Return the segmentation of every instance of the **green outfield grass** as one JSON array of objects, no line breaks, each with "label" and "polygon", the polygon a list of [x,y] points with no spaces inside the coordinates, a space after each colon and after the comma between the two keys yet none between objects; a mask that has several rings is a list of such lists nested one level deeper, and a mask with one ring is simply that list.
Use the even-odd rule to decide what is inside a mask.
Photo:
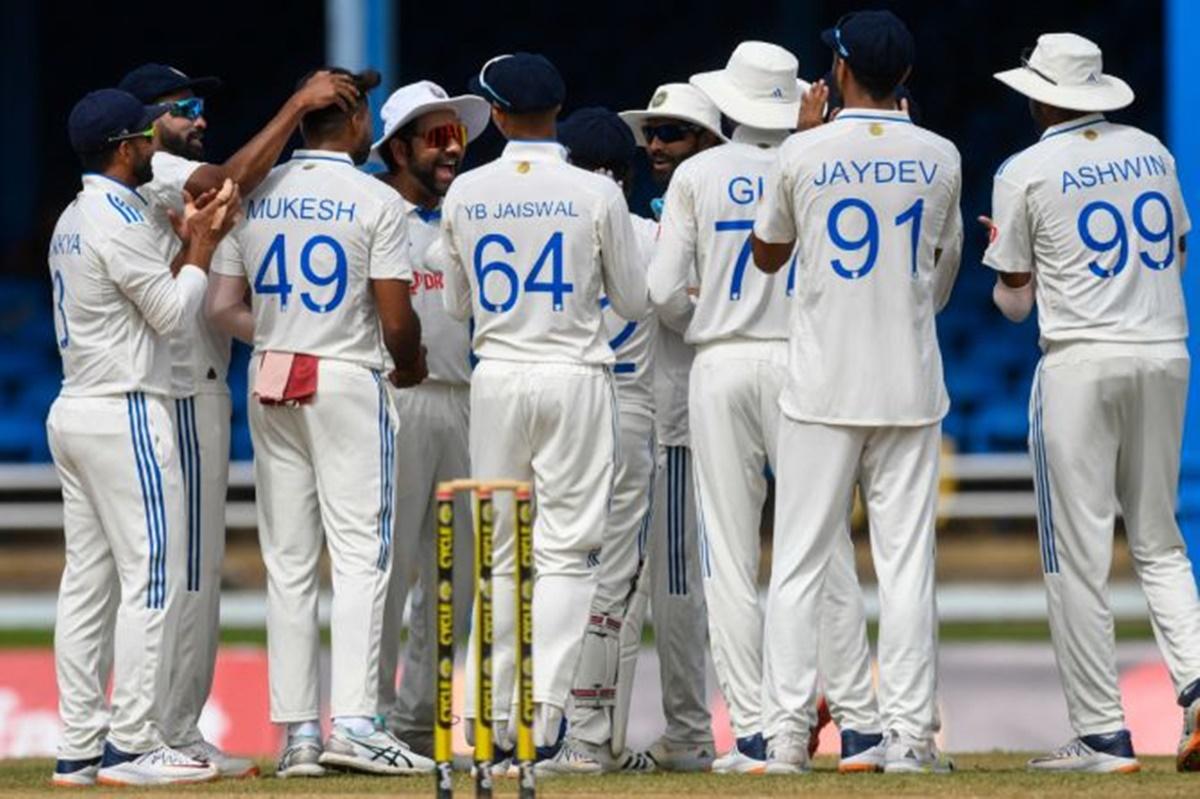
[{"label": "green outfield grass", "polygon": [[[1049,628],[1045,621],[998,621],[994,622],[943,622],[940,626],[940,641],[945,642],[1028,641],[1049,641]],[[50,647],[53,643],[53,630],[0,629],[0,649],[7,648]],[[266,630],[261,628],[227,628],[221,630],[221,643],[234,645],[266,645]],[[1148,620],[1119,620],[1114,624],[1118,640],[1148,640],[1154,637]],[[877,639],[877,625],[871,623],[868,632],[872,643]],[[644,643],[653,642],[653,630],[647,627],[643,636]],[[329,645],[329,629],[322,629],[322,641]]]},{"label": "green outfield grass", "polygon": [[[956,774],[940,776],[837,775],[832,758],[819,758],[813,774],[795,777],[732,776],[704,774],[545,778],[537,787],[541,796],[589,796],[611,798],[625,795],[671,797],[712,796],[779,796],[832,797],[891,796],[1022,797],[1081,796],[1121,799],[1125,797],[1195,797],[1200,794],[1200,774],[1177,774],[1170,758],[1143,758],[1143,772],[1133,775],[1074,775],[1052,776],[1029,774],[1022,769],[1028,755],[1011,753],[958,755]],[[309,796],[427,796],[433,791],[432,777],[374,778],[339,775],[316,780],[278,780],[267,777],[247,781],[218,783],[167,790],[79,791],[70,795],[167,797],[195,794]],[[47,781],[53,764],[50,760],[0,761],[0,795],[10,796],[52,793]],[[474,795],[468,776],[462,775],[456,785],[458,796]],[[497,794],[510,795],[516,791],[513,781],[497,780]]]}]

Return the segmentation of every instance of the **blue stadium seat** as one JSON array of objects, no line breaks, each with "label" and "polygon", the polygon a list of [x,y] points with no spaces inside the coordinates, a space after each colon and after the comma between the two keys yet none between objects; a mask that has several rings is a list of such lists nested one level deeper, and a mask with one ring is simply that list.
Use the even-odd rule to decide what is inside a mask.
[{"label": "blue stadium seat", "polygon": [[1028,428],[1027,403],[1023,400],[996,401],[979,412],[972,421],[970,432],[964,443],[968,451],[975,452],[1006,451],[1019,451],[1026,448]]}]

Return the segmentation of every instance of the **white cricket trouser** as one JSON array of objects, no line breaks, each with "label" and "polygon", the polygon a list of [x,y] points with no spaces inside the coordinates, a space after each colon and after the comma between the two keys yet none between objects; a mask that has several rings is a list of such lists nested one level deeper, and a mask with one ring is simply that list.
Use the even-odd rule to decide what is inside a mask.
[{"label": "white cricket trouser", "polygon": [[185,497],[187,559],[177,627],[173,632],[176,646],[169,699],[164,714],[164,733],[171,746],[185,746],[203,739],[197,723],[211,690],[219,640],[219,612],[222,564],[225,547],[231,413],[231,401],[228,392],[213,392],[172,400],[177,448],[180,460]]},{"label": "white cricket trouser", "polygon": [[[654,499],[646,565],[638,587],[638,599],[632,602],[624,624],[633,625],[640,631],[647,607],[651,609],[660,670],[661,693],[666,727],[663,738],[671,743],[681,745],[711,745],[713,737],[706,685],[706,661],[708,650],[708,620],[701,570],[690,452],[687,446],[661,446],[657,447]],[[630,640],[641,641],[639,633]]]},{"label": "white cricket trouser", "polygon": [[[170,409],[164,397],[137,392],[120,397],[57,397],[46,420],[49,445],[62,486],[64,516],[65,566],[58,596],[54,643],[60,716],[64,727],[58,757],[73,760],[100,756],[106,738],[120,750],[140,754],[163,743],[160,717],[168,695],[174,630],[186,556],[184,497]],[[110,671],[113,676],[111,702],[105,699]]]},{"label": "white cricket trouser", "polygon": [[1050,626],[1072,726],[1078,735],[1110,733],[1124,728],[1108,596],[1115,514],[1119,505],[1123,515],[1130,552],[1149,607],[1153,628],[1177,693],[1200,676],[1200,603],[1193,574],[1175,517],[1183,424],[1190,362],[1182,341],[1175,344],[1116,345],[1079,343],[1052,346],[1039,365],[1030,402],[1030,450],[1034,462],[1042,563],[1047,591]]},{"label": "white cricket trouser", "polygon": [[[435,656],[436,603],[431,592],[436,584],[436,483],[469,477],[469,386],[431,383],[392,392],[401,423],[397,437],[395,528],[395,555],[384,618],[379,695],[380,713],[403,740],[431,737],[434,719],[433,681]],[[460,493],[455,500],[454,621],[456,635],[464,632],[469,621],[473,591],[473,538],[470,497]],[[401,654],[401,637],[406,597],[410,597],[409,627],[400,688],[396,689],[396,670]]]},{"label": "white cricket trouser", "polygon": [[[395,464],[395,411],[380,374],[349,362],[321,359],[315,399],[299,406],[266,406],[250,395],[249,419],[254,447],[259,536],[268,578],[267,613],[271,721],[278,723],[300,722],[319,718],[319,660],[321,644],[318,617],[319,561],[323,543],[328,546],[332,572],[331,651],[331,715],[375,717],[377,709],[382,622],[390,572]],[[253,387],[256,356],[252,358],[249,386]]]},{"label": "white cricket trouser", "polygon": [[[934,586],[935,526],[941,424],[912,427],[833,426],[795,421],[780,415],[773,567],[767,610],[768,637],[765,652],[772,719],[769,734],[805,735],[813,720],[820,670],[833,711],[836,672],[828,668],[822,655],[832,647],[813,647],[830,641],[827,620],[832,596],[849,597],[849,591],[831,591],[849,547],[848,522],[855,485],[860,486],[868,513],[873,561],[878,580],[880,605],[879,658],[879,689],[884,728],[926,741],[936,729],[937,637]],[[862,730],[853,723],[839,723],[839,727]],[[857,652],[857,644],[849,644],[846,651]]]},{"label": "white cricket trouser", "polygon": [[[653,416],[640,409],[623,406],[618,402],[620,434],[619,453],[613,486],[612,502],[602,545],[596,591],[591,604],[591,613],[624,618],[637,585],[638,571],[649,530],[653,496],[656,442]],[[612,734],[609,709],[573,706],[570,715],[570,726],[573,737],[598,745],[608,741]],[[618,647],[614,645],[614,653],[619,654]]]},{"label": "white cricket trouser", "polygon": [[[533,533],[535,582],[533,604],[534,702],[562,711],[566,705],[593,595],[612,490],[618,426],[615,393],[610,372],[606,368],[570,364],[511,362],[484,359],[472,372],[470,442],[473,477],[480,480],[501,479],[532,480],[537,504]],[[500,494],[495,499],[494,598],[494,717],[498,730],[506,727],[514,697],[514,540],[512,495]],[[474,669],[468,669],[466,715],[474,718]],[[539,746],[555,742],[558,730],[542,729],[540,723],[534,734]],[[476,631],[473,623],[468,654],[473,658]]]},{"label": "white cricket trouser", "polygon": [[[696,458],[695,481],[699,499],[701,552],[714,664],[736,737],[777,732],[765,726],[777,716],[770,706],[763,666],[764,618],[757,584],[761,551],[760,521],[767,490],[766,468],[777,464],[778,398],[787,379],[787,344],[781,341],[763,342],[738,341],[700,347],[693,364],[689,401],[692,447]],[[871,687],[864,610],[854,568],[852,546],[847,535],[825,585],[830,613],[837,614],[838,624],[821,631],[837,640],[819,648],[829,705],[840,728],[866,731],[879,728]],[[815,634],[799,639],[816,658],[819,635]],[[777,481],[776,503],[791,499],[788,484]],[[777,526],[773,570],[779,566],[780,533]],[[778,627],[772,626],[768,642],[778,638]],[[837,529],[846,530],[847,520],[842,518]],[[848,518],[849,502],[841,508]]]}]

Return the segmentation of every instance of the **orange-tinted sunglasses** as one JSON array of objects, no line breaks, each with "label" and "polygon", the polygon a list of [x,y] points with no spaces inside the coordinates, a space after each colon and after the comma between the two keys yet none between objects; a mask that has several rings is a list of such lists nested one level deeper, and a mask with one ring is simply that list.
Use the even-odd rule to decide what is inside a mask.
[{"label": "orange-tinted sunglasses", "polygon": [[423,134],[426,145],[431,148],[441,149],[446,147],[453,141],[457,141],[460,147],[466,148],[467,142],[467,128],[462,123],[447,123],[430,129]]}]

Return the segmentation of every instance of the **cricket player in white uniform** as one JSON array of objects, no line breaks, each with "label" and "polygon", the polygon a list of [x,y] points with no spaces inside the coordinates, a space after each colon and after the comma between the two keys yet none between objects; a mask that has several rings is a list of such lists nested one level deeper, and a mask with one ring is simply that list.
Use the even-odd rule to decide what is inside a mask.
[{"label": "cricket player in white uniform", "polygon": [[[653,760],[644,754],[616,748],[613,728],[629,720],[618,713],[619,683],[631,683],[635,660],[625,661],[621,656],[625,620],[641,579],[653,500],[656,439],[654,425],[654,357],[658,324],[648,304],[641,318],[625,319],[614,312],[607,297],[602,297],[603,322],[616,362],[613,367],[619,422],[619,441],[612,500],[602,545],[596,591],[591,606],[575,677],[566,742],[554,758],[539,765],[540,773],[559,774],[598,773],[604,771],[653,772]],[[603,107],[579,109],[558,126],[558,140],[568,151],[570,164],[614,179],[628,199],[633,187],[635,146],[633,134],[617,114]],[[636,256],[643,271],[649,263],[657,230],[655,221],[629,214],[637,243]]]},{"label": "cricket player in white uniform", "polygon": [[[940,423],[948,407],[933,316],[948,298],[961,254],[960,156],[951,142],[918,127],[896,105],[895,90],[910,71],[915,45],[905,25],[889,11],[850,14],[821,37],[834,51],[833,75],[845,103],[842,112],[830,123],[794,136],[784,145],[756,218],[752,244],[757,266],[770,273],[797,263],[790,329],[787,386],[780,398],[774,556],[767,608],[766,676],[770,710],[766,733],[773,738],[797,739],[811,726],[819,676],[830,677],[810,643],[824,637],[828,585],[847,537],[846,517],[857,484],[868,508],[872,553],[880,590],[880,704],[886,732],[885,771],[948,771],[934,747],[937,633],[933,587]],[[809,757],[801,745],[777,746],[770,769],[795,772],[809,769]]]},{"label": "cricket player in white uniform", "polygon": [[[378,72],[354,74],[359,100],[351,113],[335,105],[305,115],[300,125],[306,147],[275,169],[246,202],[246,218],[225,244],[207,306],[211,320],[233,333],[227,314],[244,313],[243,293],[251,287],[254,349],[251,365],[249,419],[254,446],[260,541],[268,576],[267,613],[271,720],[287,726],[288,739],[276,776],[320,776],[326,767],[382,774],[405,774],[432,770],[433,763],[375,724],[383,612],[391,566],[396,416],[385,382],[385,346],[397,367],[390,379],[413,384],[423,376],[419,321],[412,311],[403,206],[393,189],[354,168],[369,154],[371,123],[365,92],[379,83]],[[335,725],[322,750],[319,719],[320,630],[317,618],[319,559],[326,543],[332,567],[331,713]]]},{"label": "cricket player in white uniform", "polygon": [[[658,654],[665,732],[647,751],[658,768],[675,771],[708,770],[715,752],[706,684],[708,624],[700,562],[688,427],[688,383],[694,352],[679,332],[658,320],[653,375],[657,445],[651,528],[644,554],[646,561],[622,629],[622,657],[618,693],[618,716],[624,721],[613,728],[613,750],[623,750],[635,666],[641,647],[642,624],[648,607],[653,608],[655,645]],[[655,185],[664,193],[676,168],[687,158],[726,140],[721,131],[720,111],[701,91],[686,83],[669,83],[656,88],[646,109],[622,112],[621,117],[630,127],[639,146],[644,148]],[[660,215],[663,201],[659,197],[651,206]]]},{"label": "cricket player in white uniform", "polygon": [[[256,776],[259,770],[251,759],[231,757],[203,738],[197,723],[212,686],[219,636],[220,571],[224,553],[231,408],[227,377],[230,354],[230,336],[207,325],[201,312],[171,336],[173,410],[186,499],[187,559],[185,590],[180,603],[181,620],[173,632],[178,650],[164,722],[168,743],[192,757],[215,764],[224,778]],[[153,206],[147,219],[171,238],[172,226],[168,212],[181,213],[185,189],[197,198],[229,177],[245,192],[251,192],[269,172],[305,111],[323,106],[335,98],[353,102],[353,84],[346,77],[320,72],[299,89],[266,127],[223,164],[204,164],[204,95],[219,88],[221,81],[211,77],[193,78],[164,64],[146,63],[127,73],[118,86],[146,103],[165,103],[169,111],[155,122],[154,179],[141,190]]]},{"label": "cricket player in white uniform", "polygon": [[1122,712],[1107,591],[1116,509],[1121,508],[1133,562],[1147,600],[1155,633],[1186,720],[1176,762],[1179,770],[1200,771],[1200,606],[1193,574],[1175,517],[1181,441],[1188,380],[1187,323],[1181,281],[1189,222],[1171,153],[1154,137],[1133,127],[1109,123],[1101,112],[1129,106],[1135,95],[1124,81],[1103,73],[1101,50],[1076,34],[1045,34],[1018,67],[995,77],[1030,99],[1031,112],[1042,133],[1039,141],[1006,161],[995,176],[990,243],[983,261],[999,273],[994,295],[998,306],[1015,322],[1027,317],[1036,298],[1043,355],[1034,379],[1030,403],[1030,451],[1034,463],[1042,565],[1047,592],[1050,627],[1075,739],[1051,754],[1029,761],[1031,769],[1053,771],[1128,772],[1139,768]]},{"label": "cricket player in white uniform", "polygon": [[[208,264],[217,242],[232,224],[234,196],[212,201],[180,230],[190,238],[172,261],[178,243],[149,222],[150,204],[137,188],[151,180],[152,121],[167,111],[166,106],[146,106],[127,92],[109,89],[91,93],[76,104],[69,118],[69,137],[84,166],[83,190],[58,219],[49,254],[57,342],[63,361],[64,384],[46,419],[49,444],[63,491],[66,562],[59,593],[55,632],[55,657],[63,736],[52,782],[56,785],[155,785],[216,779],[217,769],[165,745],[161,714],[169,693],[173,626],[177,623],[186,559],[184,496],[169,404],[170,358],[166,338],[196,313],[204,296]],[[106,698],[110,673],[113,679],[111,703]]]},{"label": "cricket player in white uniform", "polygon": [[[556,68],[543,56],[520,53],[489,60],[471,82],[471,90],[491,102],[493,121],[509,141],[500,159],[456,179],[445,199],[442,221],[447,310],[458,319],[475,318],[473,348],[479,360],[471,384],[471,459],[474,478],[533,480],[537,506],[534,527],[534,738],[544,758],[556,746],[587,621],[612,492],[618,431],[612,369],[614,358],[601,317],[602,293],[625,319],[641,319],[646,307],[646,286],[624,195],[613,179],[570,166],[555,137],[555,118],[566,91]],[[496,740],[512,742],[507,726],[513,701],[513,535],[510,497],[496,506],[494,662]],[[473,702],[468,698],[467,717],[474,717]],[[473,696],[473,673],[466,693]]]},{"label": "cricket player in white uniform", "polygon": [[[456,176],[468,144],[485,130],[491,116],[487,101],[472,95],[451,97],[436,83],[421,80],[397,89],[382,107],[383,134],[371,152],[388,170],[379,177],[400,194],[406,212],[408,260],[413,266],[412,304],[421,321],[429,375],[420,385],[392,391],[399,415],[404,421],[397,435],[397,451],[405,454],[396,463],[395,550],[406,554],[393,568],[384,619],[378,711],[395,735],[423,754],[432,755],[435,604],[432,600],[435,583],[435,488],[440,481],[458,479],[470,473],[468,435],[471,358],[468,325],[449,316],[444,309],[442,273],[426,266],[426,251],[439,235],[442,198]],[[454,629],[466,629],[473,599],[471,510],[466,494],[456,498]],[[412,597],[400,688],[395,688],[406,597]]]},{"label": "cricket player in white uniform", "polygon": [[[767,470],[776,468],[777,400],[787,375],[787,324],[793,275],[766,276],[751,268],[749,236],[757,200],[767,188],[767,175],[781,144],[798,119],[800,88],[795,57],[781,47],[761,42],[744,42],[736,48],[724,70],[692,76],[691,82],[707,94],[724,114],[738,123],[729,143],[704,151],[678,167],[667,193],[660,237],[649,276],[651,299],[667,322],[686,327],[685,340],[697,347],[689,391],[689,410],[705,582],[714,662],[737,740],[736,747],[713,763],[713,771],[763,773],[767,758],[762,659],[764,628],[757,581],[760,556],[760,519],[767,488]],[[827,692],[840,727],[855,732],[856,751],[843,753],[848,766],[873,752],[880,730],[871,684],[864,612],[854,570],[852,545],[846,536],[829,583],[830,611],[826,616],[832,630],[800,640],[812,651],[818,644],[827,661]],[[700,286],[694,304],[688,288],[693,263]]]}]

